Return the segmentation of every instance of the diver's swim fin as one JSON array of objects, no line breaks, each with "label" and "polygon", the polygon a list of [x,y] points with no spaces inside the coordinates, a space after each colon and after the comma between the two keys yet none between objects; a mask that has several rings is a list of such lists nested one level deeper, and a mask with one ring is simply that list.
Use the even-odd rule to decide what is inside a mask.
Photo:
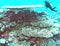
[{"label": "diver's swim fin", "polygon": [[57,7],[52,8],[55,9]]},{"label": "diver's swim fin", "polygon": [[55,10],[56,6],[55,8],[54,6],[53,11],[57,12],[57,10]]}]

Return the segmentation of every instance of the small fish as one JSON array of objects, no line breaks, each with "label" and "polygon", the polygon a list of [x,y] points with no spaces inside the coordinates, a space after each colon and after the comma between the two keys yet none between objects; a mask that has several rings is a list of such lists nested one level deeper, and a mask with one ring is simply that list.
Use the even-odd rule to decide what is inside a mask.
[{"label": "small fish", "polygon": [[45,1],[45,7],[46,7],[55,12],[56,12],[58,11],[54,9],[57,7],[52,8],[51,4],[49,3],[51,2]]}]

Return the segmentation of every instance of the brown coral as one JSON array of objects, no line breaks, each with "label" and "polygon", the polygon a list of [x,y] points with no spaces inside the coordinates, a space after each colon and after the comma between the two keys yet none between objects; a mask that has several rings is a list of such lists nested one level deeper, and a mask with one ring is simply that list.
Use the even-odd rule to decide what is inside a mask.
[{"label": "brown coral", "polygon": [[16,13],[14,11],[8,10],[10,11],[6,11],[5,15],[6,13],[6,16],[10,17],[14,15]]},{"label": "brown coral", "polygon": [[12,11],[7,11],[6,14],[8,18],[9,16],[10,20],[11,21],[15,21],[16,23],[29,22],[33,21],[37,21],[37,17],[35,12],[34,11],[26,10],[24,11],[20,11],[16,14]]}]

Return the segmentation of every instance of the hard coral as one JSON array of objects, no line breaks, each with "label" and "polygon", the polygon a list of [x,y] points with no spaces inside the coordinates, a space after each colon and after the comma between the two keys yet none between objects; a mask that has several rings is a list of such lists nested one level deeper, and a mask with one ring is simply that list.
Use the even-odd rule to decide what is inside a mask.
[{"label": "hard coral", "polygon": [[38,16],[46,15],[46,13],[44,12],[38,13],[40,15]]},{"label": "hard coral", "polygon": [[33,21],[37,21],[36,13],[33,11],[31,12],[27,12],[25,15],[25,19],[26,17],[25,21],[29,22]]},{"label": "hard coral", "polygon": [[22,21],[23,19],[23,14],[24,13],[20,12],[16,14],[15,14],[10,17],[12,23],[14,20],[17,24],[19,22],[17,21]]},{"label": "hard coral", "polygon": [[4,33],[0,35],[2,36],[0,37],[8,37],[8,33]]},{"label": "hard coral", "polygon": [[41,38],[31,37],[29,38],[28,36],[26,40],[25,38],[26,42],[28,40],[31,44],[31,46],[36,45],[34,44],[38,45],[43,42],[49,40],[45,38]]},{"label": "hard coral", "polygon": [[19,23],[26,22],[36,21],[37,20],[36,13],[34,11],[26,10],[24,11],[20,11],[16,14],[12,11],[7,11],[6,14],[8,18],[9,16],[10,20],[11,21],[15,21],[17,23],[21,22]]},{"label": "hard coral", "polygon": [[10,18],[9,17],[5,17],[1,20],[4,21],[8,23],[10,22]]},{"label": "hard coral", "polygon": [[9,17],[13,16],[15,13],[14,12],[9,10],[8,12],[7,10],[5,14]]},{"label": "hard coral", "polygon": [[17,18],[18,16],[18,22],[23,22],[24,20],[25,15],[24,12],[20,11],[19,11],[16,16]]},{"label": "hard coral", "polygon": [[7,46],[7,44],[0,44],[0,46]]}]

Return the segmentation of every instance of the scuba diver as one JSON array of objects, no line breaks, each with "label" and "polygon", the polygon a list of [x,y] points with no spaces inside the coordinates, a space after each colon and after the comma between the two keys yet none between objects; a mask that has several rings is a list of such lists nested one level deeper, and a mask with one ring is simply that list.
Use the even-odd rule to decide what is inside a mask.
[{"label": "scuba diver", "polygon": [[57,12],[57,10],[55,10],[56,7],[53,8],[50,3],[51,2],[45,1],[45,7],[48,8],[52,11]]}]

